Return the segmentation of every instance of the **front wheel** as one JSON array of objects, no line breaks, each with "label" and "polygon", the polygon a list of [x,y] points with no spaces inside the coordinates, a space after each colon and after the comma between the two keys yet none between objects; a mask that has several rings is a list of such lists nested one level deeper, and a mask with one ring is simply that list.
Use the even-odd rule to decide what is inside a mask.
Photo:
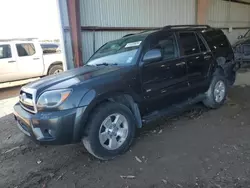
[{"label": "front wheel", "polygon": [[227,80],[223,77],[225,76],[215,75],[210,85],[209,89],[206,93],[206,99],[203,101],[204,105],[210,108],[218,108],[223,105],[226,99],[228,90]]},{"label": "front wheel", "polygon": [[97,158],[103,160],[107,160],[112,159],[128,150],[132,142],[135,135],[135,119],[129,108],[121,104],[113,102],[109,102],[104,104],[103,104],[98,107],[94,111],[90,117],[85,132],[85,136],[83,136],[82,141],[85,147],[88,151],[90,153]]}]

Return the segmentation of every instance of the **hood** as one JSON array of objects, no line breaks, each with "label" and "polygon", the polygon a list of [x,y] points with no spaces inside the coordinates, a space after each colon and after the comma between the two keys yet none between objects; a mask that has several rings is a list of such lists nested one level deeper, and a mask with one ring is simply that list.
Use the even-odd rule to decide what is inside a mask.
[{"label": "hood", "polygon": [[29,88],[37,90],[39,94],[39,91],[49,90],[60,89],[70,88],[71,87],[92,79],[99,76],[115,71],[120,69],[120,67],[116,66],[83,66],[83,67],[70,70],[57,75],[48,76],[34,82],[32,82],[25,86],[25,88]]},{"label": "hood", "polygon": [[243,39],[239,39],[236,43],[232,45],[232,47],[236,47],[238,45],[246,43],[250,43],[250,38],[241,38]]}]

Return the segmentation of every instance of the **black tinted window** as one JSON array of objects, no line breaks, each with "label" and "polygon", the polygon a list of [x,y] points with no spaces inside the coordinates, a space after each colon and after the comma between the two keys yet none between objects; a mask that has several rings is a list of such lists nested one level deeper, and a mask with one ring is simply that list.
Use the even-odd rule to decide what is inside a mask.
[{"label": "black tinted window", "polygon": [[199,45],[201,52],[206,52],[207,50],[207,49],[204,43],[200,37],[201,36],[197,36]]},{"label": "black tinted window", "polygon": [[11,48],[10,45],[0,45],[0,59],[11,58],[12,56],[11,52]]},{"label": "black tinted window", "polygon": [[168,35],[170,36],[165,36],[157,37],[153,40],[151,41],[150,48],[153,49],[161,49],[163,56],[164,59],[170,59],[175,58],[177,57],[176,44],[175,39],[173,35]]},{"label": "black tinted window", "polygon": [[184,55],[190,55],[194,54],[199,53],[199,48],[196,37],[195,33],[191,32],[182,32],[184,33],[179,33],[180,41],[182,47],[184,52]]},{"label": "black tinted window", "polygon": [[217,31],[212,31],[206,32],[205,31],[204,36],[211,50],[213,51],[217,49],[229,48],[230,46],[230,45],[226,37],[222,31],[220,30],[215,30]]},{"label": "black tinted window", "polygon": [[16,44],[16,46],[18,54],[19,57],[28,56],[34,55],[35,53],[35,49],[34,44],[30,43],[23,43],[21,44]]},{"label": "black tinted window", "polygon": [[243,50],[244,50],[244,54],[247,55],[249,55],[250,53],[250,45],[244,45]]}]

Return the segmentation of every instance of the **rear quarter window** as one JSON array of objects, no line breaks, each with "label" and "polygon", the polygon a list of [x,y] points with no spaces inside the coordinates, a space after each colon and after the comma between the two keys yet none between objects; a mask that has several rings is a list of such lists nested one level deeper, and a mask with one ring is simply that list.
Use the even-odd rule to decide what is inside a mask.
[{"label": "rear quarter window", "polygon": [[214,31],[210,31],[203,33],[203,35],[207,42],[209,47],[212,51],[215,51],[217,49],[226,48],[230,48],[230,44],[227,38],[224,33],[220,30],[216,30]]},{"label": "rear quarter window", "polygon": [[43,50],[43,54],[48,54],[59,53],[60,52],[59,45],[55,44],[41,44],[42,50]]}]

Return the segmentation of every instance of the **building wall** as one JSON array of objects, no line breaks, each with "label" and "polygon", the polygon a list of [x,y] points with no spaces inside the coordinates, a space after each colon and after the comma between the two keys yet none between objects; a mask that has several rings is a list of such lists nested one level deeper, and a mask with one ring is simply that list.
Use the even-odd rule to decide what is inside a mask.
[{"label": "building wall", "polygon": [[[245,27],[250,27],[250,7],[249,5],[231,2],[220,0],[210,0],[210,5],[207,18],[207,24],[211,25],[211,26],[223,28],[228,28],[223,30],[228,37],[231,43],[234,43],[237,39],[238,36],[246,33],[248,29],[238,29],[236,28]],[[232,28],[232,30],[230,29],[229,28]]]},{"label": "building wall", "polygon": [[[94,26],[117,27],[159,27],[172,24],[195,24],[196,20],[196,5],[195,0],[80,0],[81,23],[82,26]],[[95,36],[94,38],[93,32],[82,32],[83,50],[83,57],[85,62],[93,54],[94,50],[98,48],[108,41],[119,38],[129,33],[134,33],[132,32],[123,31],[121,32],[95,32]],[[93,39],[95,38],[95,46],[93,46],[94,42]]]}]

